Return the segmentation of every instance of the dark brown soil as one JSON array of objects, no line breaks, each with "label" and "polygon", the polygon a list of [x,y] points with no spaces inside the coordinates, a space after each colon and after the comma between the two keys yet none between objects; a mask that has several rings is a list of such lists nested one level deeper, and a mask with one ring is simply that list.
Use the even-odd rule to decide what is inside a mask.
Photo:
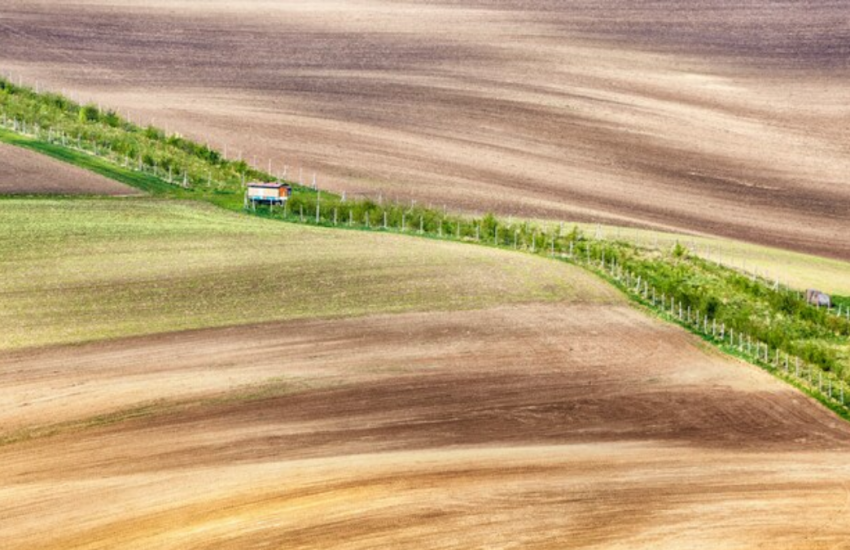
[{"label": "dark brown soil", "polygon": [[137,190],[112,180],[31,151],[0,143],[0,194],[38,195],[47,194],[78,195],[125,195],[140,194]]},{"label": "dark brown soil", "polygon": [[[850,427],[813,402],[753,367],[703,352],[697,339],[622,306],[521,306],[473,312],[386,316],[355,320],[297,322],[159,336],[9,355],[0,360],[0,376],[11,400],[28,396],[26,405],[2,409],[2,423],[31,422],[79,418],[82,410],[94,415],[153,402],[148,415],[114,424],[79,429],[0,448],[0,510],[9,521],[0,526],[7,548],[104,548],[137,544],[157,548],[238,548],[263,546],[315,548],[527,546],[538,548],[621,547],[638,548],[749,547],[840,548],[850,534],[850,524],[843,520],[848,502]],[[263,394],[261,379],[290,388],[278,394]]]}]

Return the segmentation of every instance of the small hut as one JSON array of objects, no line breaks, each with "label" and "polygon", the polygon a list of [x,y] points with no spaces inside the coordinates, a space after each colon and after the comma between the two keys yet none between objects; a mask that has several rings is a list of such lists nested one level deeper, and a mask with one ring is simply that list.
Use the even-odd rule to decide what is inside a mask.
[{"label": "small hut", "polygon": [[253,203],[276,204],[282,204],[287,201],[292,192],[290,185],[279,183],[262,183],[254,182],[247,185],[247,200]]},{"label": "small hut", "polygon": [[831,300],[830,296],[818,290],[812,289],[808,289],[806,292],[806,302],[809,304],[819,308],[822,307],[831,308]]}]

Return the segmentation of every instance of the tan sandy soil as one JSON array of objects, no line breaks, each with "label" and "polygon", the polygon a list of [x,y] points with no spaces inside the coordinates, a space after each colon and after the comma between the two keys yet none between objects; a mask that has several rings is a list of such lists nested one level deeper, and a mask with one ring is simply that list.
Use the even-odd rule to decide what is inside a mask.
[{"label": "tan sandy soil", "polygon": [[118,423],[0,447],[0,538],[7,548],[677,548],[849,548],[850,426],[755,368],[704,351],[696,338],[625,307],[556,304],[507,307],[475,312],[405,314],[344,321],[308,321],[252,328],[204,331],[42,351],[30,356],[6,356],[0,364],[4,401],[0,418],[4,427],[63,421],[161,398],[184,401],[272,378],[292,384],[290,393],[199,404]]},{"label": "tan sandy soil", "polygon": [[0,143],[0,194],[51,194],[84,195],[125,195],[140,194],[137,190],[115,181],[28,150]]},{"label": "tan sandy soil", "polygon": [[6,0],[0,8],[0,67],[57,90],[70,89],[79,98],[116,106],[137,120],[156,123],[208,142],[263,166],[272,157],[276,169],[318,171],[320,183],[332,189],[375,192],[474,209],[598,220],[692,230],[849,259],[850,239],[846,221],[850,198],[846,175],[850,170],[850,95],[845,2],[765,1],[662,2],[475,0],[405,3],[386,0],[297,2],[176,0],[88,0],[81,2]]}]

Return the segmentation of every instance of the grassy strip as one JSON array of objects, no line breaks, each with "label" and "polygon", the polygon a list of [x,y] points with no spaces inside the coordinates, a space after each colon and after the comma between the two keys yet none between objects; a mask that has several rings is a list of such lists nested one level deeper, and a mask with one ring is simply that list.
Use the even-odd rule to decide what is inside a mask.
[{"label": "grassy strip", "polygon": [[747,336],[776,350],[796,356],[836,375],[845,375],[850,357],[850,320],[832,315],[824,309],[810,307],[799,292],[781,287],[772,287],[766,282],[694,256],[683,247],[678,245],[665,253],[643,249],[625,243],[605,242],[595,252],[597,258],[603,259],[608,267],[651,289],[658,299],[672,300],[685,311],[737,333]]}]

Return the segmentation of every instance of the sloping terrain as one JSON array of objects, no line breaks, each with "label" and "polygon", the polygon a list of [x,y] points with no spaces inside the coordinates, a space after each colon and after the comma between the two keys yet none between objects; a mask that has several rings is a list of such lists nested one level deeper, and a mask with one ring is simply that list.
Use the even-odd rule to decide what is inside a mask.
[{"label": "sloping terrain", "polygon": [[267,160],[306,182],[317,169],[320,185],[471,208],[694,230],[850,260],[846,215],[850,202],[845,176],[850,168],[847,2],[766,1],[659,2],[479,0],[407,3],[381,0],[299,2],[90,0],[79,2],[9,0],[0,7],[0,66],[50,88],[78,90],[76,97],[118,107],[137,121],[167,126],[266,167]]},{"label": "sloping terrain", "polygon": [[131,195],[140,194],[137,190],[80,168],[75,167],[31,151],[0,143],[0,194],[24,194],[28,195],[47,194],[80,195]]},{"label": "sloping terrain", "polygon": [[0,297],[0,350],[188,329],[300,318],[345,317],[384,312],[481,308],[488,305],[536,301],[621,302],[616,290],[580,269],[541,258],[465,244],[369,232],[311,228],[232,213],[201,203],[142,199],[120,200],[9,200],[3,200],[0,221]]},{"label": "sloping terrain", "polygon": [[[613,288],[578,268],[539,257],[452,242],[286,224],[232,213],[205,204],[147,198],[3,199],[0,203],[0,543],[3,549],[443,548],[850,549],[850,424],[752,365],[721,355],[696,337],[629,307]],[[409,3],[390,0],[288,2],[201,0],[5,0],[0,8],[0,66],[50,88],[73,88],[77,99],[116,106],[142,124],[151,121],[252,160],[309,179],[314,168],[327,187],[481,210],[607,222],[697,233],[730,261],[759,261],[801,283],[847,288],[849,191],[847,1],[681,2],[473,0]],[[833,257],[827,260],[711,240],[711,234]]]},{"label": "sloping terrain", "polygon": [[[755,368],[705,351],[697,339],[623,306],[553,304],[516,306],[452,313],[414,313],[333,321],[305,321],[167,335],[49,350],[0,359],[4,404],[0,413],[2,425],[32,425],[102,415],[88,425],[58,427],[53,435],[0,446],[0,534],[6,548],[372,548],[538,547],[542,548],[848,548],[850,426]],[[109,421],[102,413],[136,406],[142,399],[152,404],[135,418]]]}]

